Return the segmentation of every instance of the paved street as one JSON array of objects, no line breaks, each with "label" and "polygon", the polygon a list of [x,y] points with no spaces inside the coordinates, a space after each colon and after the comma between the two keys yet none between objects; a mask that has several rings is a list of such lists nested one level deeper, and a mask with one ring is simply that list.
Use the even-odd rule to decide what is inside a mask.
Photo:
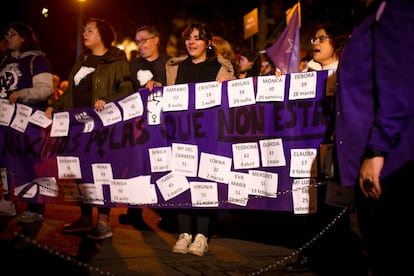
[{"label": "paved street", "polygon": [[[209,244],[209,252],[202,257],[176,254],[172,253],[171,249],[176,239],[177,233],[158,228],[159,217],[156,212],[149,209],[144,209],[143,216],[148,226],[146,230],[139,230],[130,225],[119,224],[118,215],[126,212],[126,208],[118,208],[112,209],[111,220],[114,234],[112,238],[99,242],[88,240],[83,236],[62,234],[62,225],[76,219],[79,214],[79,208],[75,206],[55,205],[47,205],[44,223],[24,228],[16,222],[16,217],[9,218],[1,217],[1,224],[0,244],[2,251],[3,260],[19,264],[13,266],[16,271],[15,276],[24,273],[35,273],[41,275],[152,275],[294,275],[283,272],[282,268],[285,263],[295,259],[295,249],[290,247],[292,236],[285,232],[283,224],[289,221],[281,214],[276,224],[281,223],[280,227],[270,228],[269,214],[263,213],[263,217],[259,219],[258,212],[254,214],[243,223],[245,227],[227,225],[222,229],[217,229],[218,234],[213,236]],[[318,274],[308,272],[299,274],[305,276],[313,276]],[[24,210],[24,206],[19,203],[19,211]],[[257,228],[257,232],[253,233],[252,228]],[[17,235],[22,232],[28,235]],[[338,268],[338,276],[342,268]],[[267,226],[269,230],[262,229]],[[253,221],[253,215],[257,220]]]}]

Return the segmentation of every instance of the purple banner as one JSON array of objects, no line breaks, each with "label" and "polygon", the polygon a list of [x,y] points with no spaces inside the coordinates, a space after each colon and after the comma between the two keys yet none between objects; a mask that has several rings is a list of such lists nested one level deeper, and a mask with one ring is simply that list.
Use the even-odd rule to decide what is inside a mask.
[{"label": "purple banner", "polygon": [[[142,88],[138,94],[142,100],[142,115],[114,123],[103,123],[102,118],[91,108],[69,110],[69,131],[67,135],[51,137],[54,123],[44,128],[30,122],[24,130],[5,125],[0,126],[0,136],[2,179],[7,182],[9,197],[19,200],[68,204],[81,200],[94,204],[114,207],[127,205],[132,207],[149,206],[153,208],[189,208],[193,207],[216,208],[241,208],[286,211],[293,211],[292,186],[294,179],[316,179],[321,175],[320,146],[326,139],[331,123],[333,97],[325,95],[327,71],[285,75],[282,79],[271,77],[253,77],[254,104],[232,106],[233,102],[239,103],[244,98],[229,96],[235,89],[243,95],[248,80],[238,80],[223,83],[221,88],[221,104],[205,108],[196,108],[200,103],[200,95],[210,86],[192,83],[188,84],[188,109],[175,111],[181,104],[166,103],[169,96],[174,97],[183,89],[174,86],[157,88],[152,92]],[[258,101],[258,88],[276,87],[282,83],[282,100]],[[153,115],[153,103],[163,105],[163,113]],[[127,117],[124,105],[119,104],[122,100],[113,103],[120,110],[123,119]],[[305,164],[307,160],[311,160],[312,166]]]}]

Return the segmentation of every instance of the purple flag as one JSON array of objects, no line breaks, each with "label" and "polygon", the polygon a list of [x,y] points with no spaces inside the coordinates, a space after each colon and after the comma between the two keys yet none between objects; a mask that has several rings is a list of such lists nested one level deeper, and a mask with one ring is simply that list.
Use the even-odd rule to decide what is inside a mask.
[{"label": "purple flag", "polygon": [[299,25],[300,4],[298,3],[287,11],[287,19],[290,15],[290,18],[285,29],[275,43],[270,48],[266,49],[266,54],[270,57],[276,68],[277,68],[286,74],[299,72],[299,49],[300,45],[299,36]]}]

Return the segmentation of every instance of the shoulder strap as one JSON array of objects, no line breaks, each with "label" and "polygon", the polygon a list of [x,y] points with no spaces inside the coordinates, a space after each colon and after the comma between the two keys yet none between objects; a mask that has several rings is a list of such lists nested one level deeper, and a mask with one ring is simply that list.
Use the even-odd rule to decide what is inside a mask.
[{"label": "shoulder strap", "polygon": [[2,59],[0,63],[0,68],[2,66],[4,62],[8,57],[8,55],[5,55]]},{"label": "shoulder strap", "polygon": [[32,77],[33,75],[33,70],[34,64],[34,60],[36,57],[36,55],[33,55],[30,62],[30,70]]}]

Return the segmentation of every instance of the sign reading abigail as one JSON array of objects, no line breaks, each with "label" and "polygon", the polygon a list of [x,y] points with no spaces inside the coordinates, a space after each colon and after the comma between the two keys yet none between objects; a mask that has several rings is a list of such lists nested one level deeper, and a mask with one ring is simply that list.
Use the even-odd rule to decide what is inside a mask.
[{"label": "sign reading abigail", "polygon": [[[115,207],[120,205],[161,207],[166,208],[243,208],[288,211],[296,208],[300,210],[313,208],[308,204],[303,204],[308,200],[307,189],[320,174],[320,168],[326,167],[320,157],[320,146],[329,135],[328,131],[331,124],[333,97],[325,94],[328,71],[319,71],[286,75],[280,77],[262,76],[219,83],[215,82],[197,83],[156,88],[151,92],[145,89],[114,102],[108,103],[102,113],[86,108],[55,112],[53,122],[48,121],[41,112],[20,104],[16,108],[6,101],[0,102],[0,171],[3,181],[8,185],[9,197],[20,200],[69,204],[83,199],[86,203]],[[291,193],[294,186],[300,189],[299,199]]]}]

